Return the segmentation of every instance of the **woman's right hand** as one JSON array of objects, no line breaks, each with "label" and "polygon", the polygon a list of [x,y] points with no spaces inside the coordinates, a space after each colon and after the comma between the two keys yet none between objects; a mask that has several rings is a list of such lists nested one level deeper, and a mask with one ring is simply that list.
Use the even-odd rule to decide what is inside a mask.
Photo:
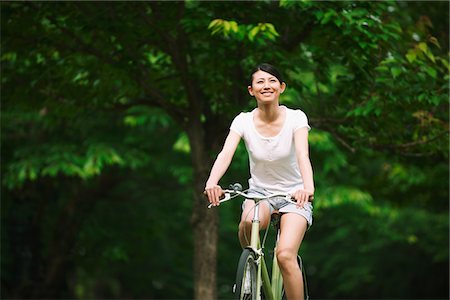
[{"label": "woman's right hand", "polygon": [[218,206],[220,204],[219,202],[220,198],[224,193],[222,189],[219,185],[207,185],[205,188],[204,194],[208,197],[209,202],[214,206]]}]

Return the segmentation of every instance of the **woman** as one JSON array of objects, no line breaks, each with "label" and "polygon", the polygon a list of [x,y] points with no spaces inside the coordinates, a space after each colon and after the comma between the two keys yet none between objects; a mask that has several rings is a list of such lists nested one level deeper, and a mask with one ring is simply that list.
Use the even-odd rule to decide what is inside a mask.
[{"label": "woman", "polygon": [[[219,198],[223,193],[222,188],[217,184],[228,168],[241,138],[244,140],[249,156],[251,177],[249,181],[250,193],[264,194],[273,193],[289,193],[295,198],[297,205],[283,201],[262,202],[260,206],[260,224],[263,229],[269,225],[271,211],[278,210],[282,214],[280,228],[280,236],[276,254],[283,278],[287,299],[304,299],[302,275],[297,263],[297,254],[307,228],[312,224],[312,206],[309,200],[313,198],[314,191],[313,172],[309,157],[308,135],[309,127],[306,115],[300,110],[293,110],[279,104],[279,97],[284,92],[286,85],[278,71],[272,66],[268,64],[261,64],[255,68],[251,75],[251,81],[247,92],[256,99],[257,107],[251,112],[239,114],[233,121],[226,141],[213,166],[204,191],[210,202],[215,206],[219,205]],[[245,200],[243,204],[243,210],[239,227],[239,238],[243,248],[249,244],[246,237],[250,236],[253,213],[254,201]]]}]

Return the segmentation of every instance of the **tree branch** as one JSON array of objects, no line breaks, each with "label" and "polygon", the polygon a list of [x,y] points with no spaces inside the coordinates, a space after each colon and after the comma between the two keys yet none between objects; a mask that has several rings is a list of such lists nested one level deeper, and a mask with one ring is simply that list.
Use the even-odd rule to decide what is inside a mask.
[{"label": "tree branch", "polygon": [[377,149],[381,148],[398,149],[404,149],[411,148],[422,145],[428,144],[440,138],[441,136],[450,134],[448,130],[441,132],[435,136],[431,138],[424,140],[412,142],[401,144],[374,144],[371,146]]}]

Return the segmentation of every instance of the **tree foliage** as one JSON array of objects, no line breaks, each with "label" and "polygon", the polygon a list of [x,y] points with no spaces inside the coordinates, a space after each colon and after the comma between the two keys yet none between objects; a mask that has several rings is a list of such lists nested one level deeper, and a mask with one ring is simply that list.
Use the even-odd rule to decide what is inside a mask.
[{"label": "tree foliage", "polygon": [[[314,298],[444,298],[448,296],[448,133],[448,83],[449,79],[448,2],[363,2],[281,1],[251,2],[136,2],[132,3],[72,2],[1,2],[2,136],[2,289],[4,298],[229,298],[239,249],[236,234],[240,203],[233,203],[216,211],[208,211],[200,195],[213,157],[218,153],[234,114],[255,107],[246,90],[252,66],[265,60],[278,66],[284,73],[288,88],[281,99],[284,105],[305,111],[313,128],[309,137],[317,191],[313,224],[301,248]],[[222,183],[243,182],[249,177],[245,149],[241,145]]]}]

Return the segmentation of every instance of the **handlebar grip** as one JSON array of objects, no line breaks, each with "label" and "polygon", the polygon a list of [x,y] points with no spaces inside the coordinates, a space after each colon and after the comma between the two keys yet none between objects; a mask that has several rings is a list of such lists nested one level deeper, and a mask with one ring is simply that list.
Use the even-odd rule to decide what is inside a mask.
[{"label": "handlebar grip", "polygon": [[[310,195],[312,196],[309,196],[308,201],[309,202],[313,202],[314,198],[314,195]],[[290,200],[294,202],[296,202],[296,199],[292,196],[290,196]]]}]

